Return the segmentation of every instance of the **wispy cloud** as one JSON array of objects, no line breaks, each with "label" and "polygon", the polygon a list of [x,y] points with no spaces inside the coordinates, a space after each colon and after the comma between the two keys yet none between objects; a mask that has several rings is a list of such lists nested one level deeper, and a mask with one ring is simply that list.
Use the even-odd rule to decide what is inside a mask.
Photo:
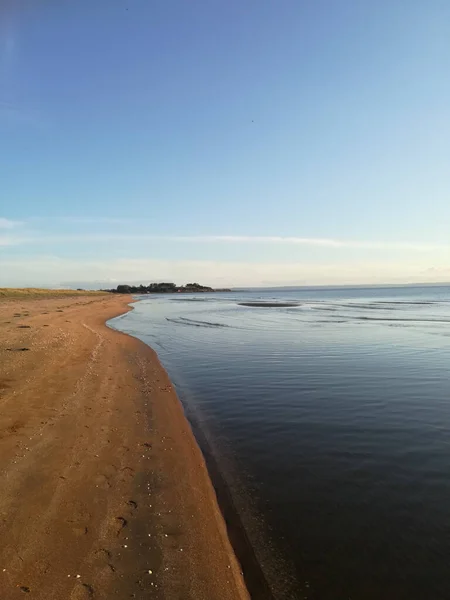
[{"label": "wispy cloud", "polygon": [[6,218],[0,217],[0,229],[12,229],[22,224],[20,223],[22,222],[11,220]]},{"label": "wispy cloud", "polygon": [[25,243],[27,241],[23,239],[22,238],[9,236],[0,235],[0,247],[6,247],[19,246]]},{"label": "wispy cloud", "polygon": [[[362,249],[383,251],[388,250],[398,250],[422,252],[427,251],[450,251],[450,243],[409,242],[397,241],[384,241],[352,240],[325,238],[317,238],[286,236],[259,236],[237,235],[198,235],[190,236],[145,234],[135,233],[111,233],[87,233],[60,235],[42,233],[35,235],[16,237],[12,235],[5,239],[4,246],[9,239],[9,244],[57,244],[99,242],[165,242],[193,244],[235,244],[286,245],[336,249]],[[0,218],[0,228],[13,228],[17,223]]]},{"label": "wispy cloud", "polygon": [[169,236],[158,239],[166,239],[170,241],[212,243],[233,243],[266,244],[279,244],[334,248],[345,248],[385,250],[385,249],[414,250],[420,251],[425,250],[429,250],[450,249],[450,244],[443,244],[408,242],[396,242],[349,240],[284,236],[238,236],[208,235],[206,236]]},{"label": "wispy cloud", "polygon": [[[29,238],[28,242],[45,243],[62,243],[68,241],[75,242],[147,241],[176,242],[192,244],[257,244],[303,246],[330,248],[347,248],[377,250],[405,250],[409,251],[450,250],[450,242],[433,242],[413,240],[406,241],[400,240],[356,240],[302,236],[224,234],[202,234],[196,235],[158,234],[148,233],[151,228],[151,220],[127,217],[54,216],[56,217],[32,217],[27,220],[26,224],[35,231],[36,235]],[[67,235],[60,235],[53,233],[70,224],[71,233]],[[96,225],[95,230],[88,231],[90,225]],[[49,232],[44,235],[44,230]]]}]

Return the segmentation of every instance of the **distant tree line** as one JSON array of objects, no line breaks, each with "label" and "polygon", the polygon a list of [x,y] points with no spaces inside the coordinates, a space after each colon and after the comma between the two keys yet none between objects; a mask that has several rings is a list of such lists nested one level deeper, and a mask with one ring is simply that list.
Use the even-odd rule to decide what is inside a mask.
[{"label": "distant tree line", "polygon": [[161,283],[151,283],[147,286],[143,285],[136,286],[132,285],[122,284],[118,285],[116,289],[104,290],[112,293],[131,294],[167,293],[182,293],[205,292],[211,292],[216,291],[212,288],[207,286],[203,286],[197,283],[189,283],[183,286],[178,286],[174,283],[163,282]]}]

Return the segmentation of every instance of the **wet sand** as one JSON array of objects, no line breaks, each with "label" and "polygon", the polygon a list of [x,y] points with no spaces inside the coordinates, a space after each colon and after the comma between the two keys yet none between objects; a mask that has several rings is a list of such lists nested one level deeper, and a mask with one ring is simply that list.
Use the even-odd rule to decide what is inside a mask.
[{"label": "wet sand", "polygon": [[80,296],[72,297],[0,300],[0,541],[0,598],[10,599],[28,597],[43,600],[68,600],[130,598],[230,600],[249,598],[237,563],[204,461],[176,395],[154,352],[140,341],[107,328],[105,321],[128,310],[129,296]]}]

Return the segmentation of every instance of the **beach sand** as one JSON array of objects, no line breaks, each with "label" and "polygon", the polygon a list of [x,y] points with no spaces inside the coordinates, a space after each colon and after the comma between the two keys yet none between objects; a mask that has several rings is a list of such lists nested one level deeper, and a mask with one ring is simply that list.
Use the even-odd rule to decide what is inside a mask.
[{"label": "beach sand", "polygon": [[105,321],[128,310],[129,296],[86,296],[0,300],[0,598],[6,600],[28,597],[38,600],[128,599],[135,598],[215,600],[242,599],[249,597],[201,454],[171,383],[153,351],[140,341],[106,327]]}]

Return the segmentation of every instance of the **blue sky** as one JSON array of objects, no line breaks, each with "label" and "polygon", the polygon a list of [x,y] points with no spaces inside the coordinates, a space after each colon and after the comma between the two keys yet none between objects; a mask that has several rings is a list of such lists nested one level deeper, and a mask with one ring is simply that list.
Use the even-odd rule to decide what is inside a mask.
[{"label": "blue sky", "polygon": [[0,5],[0,285],[58,285],[71,282],[175,280],[180,283],[193,279],[220,285],[251,285],[450,281],[450,3],[446,0],[313,0],[201,0],[102,0],[65,3],[7,0]]}]

